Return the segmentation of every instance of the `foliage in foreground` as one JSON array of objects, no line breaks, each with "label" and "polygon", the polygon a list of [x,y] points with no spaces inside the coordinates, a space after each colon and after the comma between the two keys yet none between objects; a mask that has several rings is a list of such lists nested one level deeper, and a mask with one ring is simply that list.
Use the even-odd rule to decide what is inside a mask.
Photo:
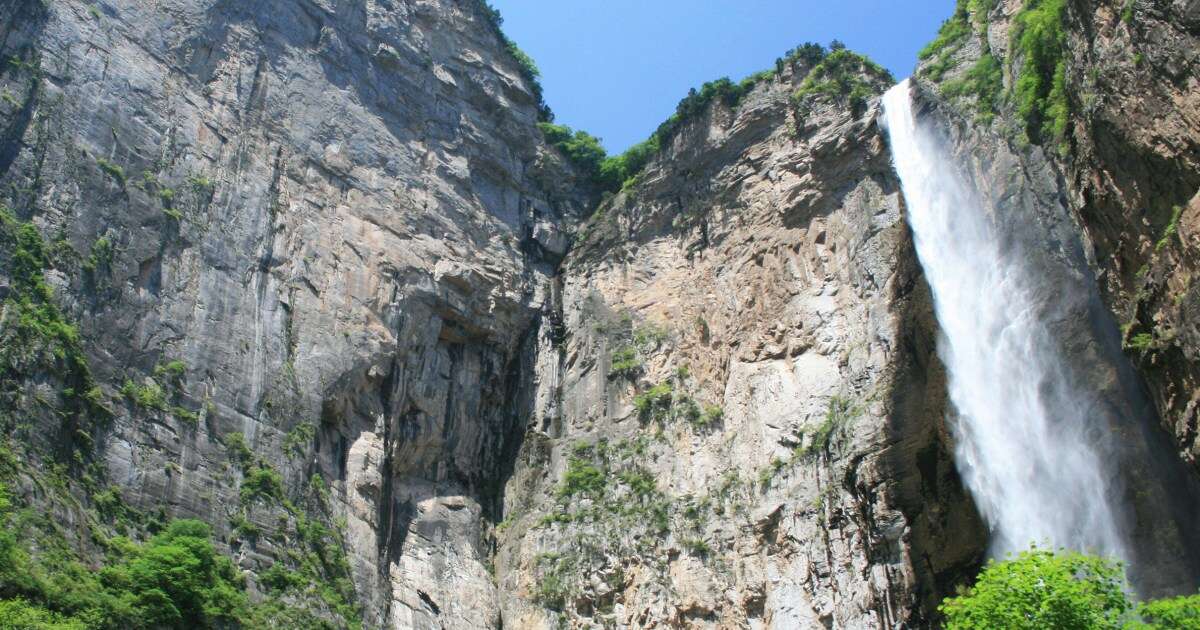
[{"label": "foliage in foreground", "polygon": [[36,556],[26,549],[18,531],[51,528],[52,524],[37,521],[46,518],[26,510],[12,511],[7,496],[0,499],[5,529],[0,534],[0,609],[0,628],[147,628],[192,626],[202,628],[223,627],[248,616],[250,609],[242,578],[231,561],[215,552],[207,524],[192,520],[173,521],[165,530],[140,545],[122,537],[111,541],[110,562],[97,572],[78,561],[67,543],[50,535],[41,538]]},{"label": "foliage in foreground", "polygon": [[990,561],[973,585],[958,596],[945,599],[940,608],[947,630],[1117,630],[1200,630],[1200,595],[1178,597],[1137,604],[1129,597],[1123,566],[1117,561],[1074,552],[1045,550],[1034,548],[1000,562]]},{"label": "foliage in foreground", "polygon": [[268,597],[258,603],[250,601],[241,571],[212,544],[210,526],[198,520],[174,520],[142,544],[121,536],[98,540],[105,548],[105,562],[98,568],[85,564],[59,523],[38,508],[14,506],[4,483],[0,482],[0,628],[50,630],[185,628],[256,628],[285,627],[300,630],[334,630],[359,627],[356,611],[337,606],[342,600],[323,596],[325,612],[314,614],[309,601],[293,601],[289,593],[300,593],[305,584],[278,584],[281,575],[295,581],[298,574],[277,564],[261,576]]}]

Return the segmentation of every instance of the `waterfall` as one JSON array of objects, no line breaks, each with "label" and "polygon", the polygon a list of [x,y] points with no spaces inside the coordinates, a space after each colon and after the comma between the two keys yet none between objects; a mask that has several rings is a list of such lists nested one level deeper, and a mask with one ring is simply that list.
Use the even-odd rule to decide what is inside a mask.
[{"label": "waterfall", "polygon": [[992,555],[1027,549],[1031,543],[1127,558],[1111,499],[1106,466],[1107,453],[1100,441],[1104,430],[1087,411],[1086,392],[1075,391],[1065,375],[1069,372],[1035,296],[1034,283],[1043,280],[1018,247],[1003,240],[980,196],[939,138],[914,116],[908,80],[892,88],[883,98],[884,118],[919,259],[932,292],[936,316],[941,330],[938,351],[947,371],[957,466],[992,534]]}]

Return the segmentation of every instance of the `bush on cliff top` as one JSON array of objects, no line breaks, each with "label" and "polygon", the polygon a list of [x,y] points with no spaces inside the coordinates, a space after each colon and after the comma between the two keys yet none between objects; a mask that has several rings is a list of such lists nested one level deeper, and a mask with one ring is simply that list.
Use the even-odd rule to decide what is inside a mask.
[{"label": "bush on cliff top", "polygon": [[891,82],[894,80],[888,71],[866,57],[843,48],[832,52],[813,68],[792,97],[793,103],[798,105],[811,96],[824,96],[846,101],[853,109],[861,108],[876,91],[863,75],[871,76]]},{"label": "bush on cliff top", "polygon": [[634,145],[619,155],[607,156],[598,138],[583,131],[575,131],[565,126],[544,124],[540,127],[548,143],[554,146],[595,182],[600,191],[614,192],[633,183],[646,164],[668,145],[680,129],[706,112],[712,104],[718,102],[727,107],[736,108],[750,91],[759,84],[773,79],[787,67],[798,63],[811,68],[810,74],[819,76],[807,83],[809,91],[817,91],[849,97],[852,102],[861,103],[871,92],[870,87],[853,73],[863,71],[892,80],[888,72],[864,56],[846,50],[842,43],[834,41],[828,51],[821,45],[809,42],[792,49],[775,61],[775,69],[758,72],[736,82],[726,77],[705,83],[698,90],[693,88],[677,105],[674,113],[656,128],[649,138]]}]

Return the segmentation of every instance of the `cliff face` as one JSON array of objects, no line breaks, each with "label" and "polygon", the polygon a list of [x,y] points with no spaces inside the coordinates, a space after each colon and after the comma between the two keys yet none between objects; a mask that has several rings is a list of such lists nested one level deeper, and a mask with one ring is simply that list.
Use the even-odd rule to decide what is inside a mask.
[{"label": "cliff face", "polygon": [[[95,413],[73,465],[138,513],[207,520],[243,568],[258,572],[306,544],[298,529],[304,518],[325,522],[348,561],[348,577],[333,562],[320,581],[351,577],[368,626],[410,627],[435,614],[457,627],[490,627],[499,621],[481,530],[492,513],[506,453],[519,441],[521,352],[546,303],[553,262],[566,251],[562,230],[576,222],[590,205],[569,168],[540,139],[535,99],[484,13],[473,2],[42,2],[30,0],[0,6],[3,104],[0,176],[5,205],[44,236],[52,253],[46,276],[66,320],[77,322],[95,387]],[[59,365],[38,372],[17,346],[36,343],[17,323],[20,284],[5,281],[5,352],[15,368],[5,374],[7,431],[29,447],[22,482],[32,489],[71,435],[57,419],[75,406],[56,391],[72,373]],[[57,507],[84,534],[96,488],[75,489],[83,508]],[[280,474],[284,493],[248,485]]]},{"label": "cliff face", "polygon": [[[717,99],[683,122],[638,177],[598,203],[591,182],[541,136],[538,96],[483,5],[459,0],[120,1],[13,0],[0,13],[0,413],[0,478],[19,502],[52,517],[21,535],[59,538],[86,563],[99,565],[116,533],[141,539],[171,518],[203,519],[246,576],[253,598],[280,602],[334,627],[456,628],[629,627],[927,627],[939,601],[979,567],[988,536],[955,470],[931,299],[914,252],[876,103],[890,81],[853,55],[840,57],[853,92],[813,88],[812,60],[789,60],[732,104]],[[921,74],[922,115],[937,117],[985,196],[1013,213],[1012,232],[1058,281],[1041,288],[1082,381],[1095,388],[1097,413],[1129,444],[1127,498],[1167,590],[1191,579],[1190,494],[1196,480],[1157,454],[1170,443],[1194,463],[1199,294],[1190,279],[1200,258],[1200,130],[1196,61],[1200,6],[1195,2],[1067,3],[1063,25],[1072,108],[1064,152],[1051,142],[1027,142],[1015,106],[981,118],[970,90],[947,89],[988,52],[1003,61],[1002,88],[1012,89],[1024,57],[1010,48],[1022,1],[992,2],[967,39],[924,65],[943,64],[940,82]]]},{"label": "cliff face", "polygon": [[[875,108],[856,108],[839,99],[820,98],[797,107],[788,100],[810,68],[801,63],[752,90],[733,111],[719,103],[684,128],[635,182],[601,205],[565,262],[561,276],[562,326],[540,340],[534,413],[505,496],[507,519],[499,536],[498,573],[506,626],[541,627],[554,614],[574,625],[633,627],[887,627],[913,622],[979,559],[984,535],[947,455],[943,418],[943,379],[932,351],[934,330],[928,292],[920,276]],[[888,86],[886,79],[871,79],[875,92]]]}]

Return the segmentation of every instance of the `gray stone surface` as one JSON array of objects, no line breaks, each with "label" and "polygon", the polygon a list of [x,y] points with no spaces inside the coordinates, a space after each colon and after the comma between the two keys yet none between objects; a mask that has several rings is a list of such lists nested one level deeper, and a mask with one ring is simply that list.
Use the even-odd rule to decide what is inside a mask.
[{"label": "gray stone surface", "polygon": [[[951,462],[945,393],[930,297],[914,255],[874,98],[864,108],[826,97],[809,98],[801,116],[789,99],[808,69],[793,66],[753,89],[734,110],[718,102],[682,127],[634,183],[602,202],[537,130],[537,100],[478,4],[468,0],[13,0],[1,3],[0,136],[0,199],[54,246],[48,281],[68,317],[79,325],[92,370],[114,417],[92,435],[103,475],[130,505],[151,515],[203,518],[250,578],[297,548],[297,516],[277,501],[244,501],[236,434],[243,435],[252,460],[275,467],[299,510],[338,529],[367,628],[698,627],[702,628],[929,627],[939,601],[978,568],[987,536]],[[1025,219],[1012,232],[1077,292],[1066,305],[1095,317],[1062,323],[1064,342],[1111,413],[1162,418],[1187,458],[1196,452],[1195,352],[1197,181],[1195,1],[1141,4],[1129,26],[1111,1],[1071,18],[1072,80],[1081,99],[1072,163],[1012,140],[1011,114],[985,125],[924,85],[926,115],[939,117],[985,195]],[[1112,351],[1076,333],[1108,316],[1156,334],[1153,351],[1136,356],[1154,408],[1124,409],[1139,381]],[[20,391],[29,453],[51,451],[64,440],[51,407],[63,384],[50,374],[32,373],[2,392]],[[993,52],[1006,54],[1017,0],[998,3],[986,35]],[[45,505],[97,557],[85,533],[90,496],[74,506]],[[125,385],[164,388],[165,410],[139,407],[119,391]],[[1164,210],[1183,204],[1177,238],[1159,249]],[[1169,503],[1169,489],[1136,497],[1140,517]],[[306,495],[315,474],[330,488],[328,505]],[[983,49],[975,40],[957,53],[959,74]],[[1154,550],[1161,556],[1190,547],[1177,535]],[[38,483],[23,478],[18,493],[41,501]],[[157,368],[174,361],[185,367],[177,379]],[[1135,455],[1130,466],[1171,460]],[[0,273],[0,299],[16,285]],[[1157,439],[1124,426],[1131,441]],[[1136,50],[1156,72],[1137,71]],[[265,533],[250,537],[239,518]]]}]

